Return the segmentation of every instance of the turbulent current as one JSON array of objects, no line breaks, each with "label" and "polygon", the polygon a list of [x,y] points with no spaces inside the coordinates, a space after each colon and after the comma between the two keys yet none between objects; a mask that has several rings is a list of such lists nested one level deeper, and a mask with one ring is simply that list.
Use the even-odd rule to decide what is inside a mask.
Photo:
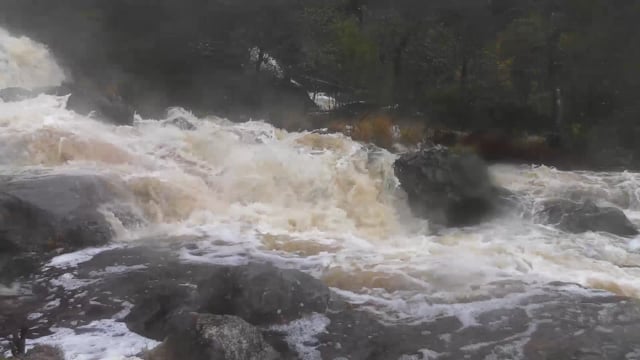
[{"label": "turbulent current", "polygon": [[19,87],[28,89],[47,86],[55,86],[60,84],[66,78],[61,68],[51,56],[48,50],[44,45],[37,43],[26,37],[14,37],[0,27],[0,89],[11,87]]},{"label": "turbulent current", "polygon": [[[126,243],[155,238],[168,241],[190,238],[198,243],[198,250],[178,249],[184,261],[238,264],[254,259],[266,259],[281,266],[300,269],[317,277],[353,303],[373,311],[387,321],[418,322],[448,313],[473,322],[473,313],[508,306],[517,299],[508,296],[490,301],[507,281],[535,286],[561,280],[640,299],[640,240],[622,238],[603,233],[569,234],[537,223],[530,215],[540,201],[550,198],[590,199],[622,209],[633,222],[640,222],[640,174],[630,173],[565,172],[542,166],[495,166],[490,169],[495,182],[515,192],[522,202],[521,211],[480,226],[448,230],[433,235],[427,222],[412,217],[392,168],[395,155],[383,150],[372,149],[343,136],[310,132],[287,132],[260,121],[237,123],[215,117],[197,118],[180,107],[169,110],[167,119],[145,119],[137,117],[133,126],[116,126],[66,110],[67,97],[43,95],[19,102],[0,102],[0,175],[17,179],[45,173],[102,174],[129,194],[129,203],[142,221],[124,225],[107,209],[103,210],[118,231],[118,241]],[[64,76],[52,59],[38,60],[45,50],[25,39],[15,39],[0,30],[0,87],[56,85]],[[170,124],[180,118],[194,124],[197,130],[183,130]],[[20,41],[33,55],[15,47]]]},{"label": "turbulent current", "polygon": [[[288,133],[261,122],[234,123],[218,118],[197,119],[183,109],[173,109],[166,120],[137,119],[134,126],[114,126],[65,110],[66,97],[43,96],[19,102],[0,103],[0,170],[4,176],[18,177],[44,173],[99,173],[126,187],[132,195],[131,203],[145,221],[127,229],[112,216],[122,242],[151,237],[197,237],[209,251],[183,255],[190,260],[229,263],[246,261],[248,257],[260,257],[311,272],[344,293],[396,317],[420,318],[427,315],[425,305],[434,302],[453,303],[489,295],[492,282],[515,279],[530,282],[567,281],[640,298],[639,242],[602,233],[568,234],[537,224],[527,215],[537,202],[549,198],[594,199],[623,209],[632,220],[640,220],[639,175],[631,173],[564,172],[545,167],[493,166],[492,171],[495,181],[521,196],[523,212],[476,227],[449,230],[437,235],[430,235],[427,223],[411,216],[391,167],[395,156],[383,150],[372,150],[343,136],[312,133]],[[194,132],[166,124],[178,118],[186,119],[198,127]]]}]

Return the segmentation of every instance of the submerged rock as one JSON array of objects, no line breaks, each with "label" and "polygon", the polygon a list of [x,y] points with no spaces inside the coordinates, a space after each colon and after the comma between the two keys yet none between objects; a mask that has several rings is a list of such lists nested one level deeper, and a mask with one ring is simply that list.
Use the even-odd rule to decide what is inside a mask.
[{"label": "submerged rock", "polygon": [[542,204],[542,209],[537,214],[538,218],[545,223],[553,225],[564,231],[574,233],[581,233],[591,231],[597,232],[598,231],[607,232],[621,236],[634,236],[638,234],[638,230],[635,226],[626,216],[621,210],[613,207],[601,207],[590,201],[578,202],[562,199],[548,200]]},{"label": "submerged rock", "polygon": [[175,316],[172,320],[174,330],[160,346],[146,354],[145,359],[150,360],[188,359],[201,360],[271,360],[280,359],[280,355],[276,352],[270,344],[265,341],[260,330],[238,317],[234,316],[191,313],[182,313]]},{"label": "submerged rock", "polygon": [[394,164],[395,173],[408,196],[410,206],[415,215],[426,218],[436,224],[448,226],[464,226],[476,224],[482,221],[492,214],[498,208],[502,191],[493,184],[489,176],[487,165],[477,156],[470,154],[457,154],[444,147],[435,147],[429,149],[408,153],[401,156]]},{"label": "submerged rock", "polygon": [[38,262],[54,254],[71,251],[86,247],[104,245],[113,237],[113,230],[99,209],[101,205],[118,198],[123,194],[107,180],[98,176],[80,176],[54,175],[7,181],[0,185],[0,280],[6,281],[17,276],[26,274],[32,271]]}]

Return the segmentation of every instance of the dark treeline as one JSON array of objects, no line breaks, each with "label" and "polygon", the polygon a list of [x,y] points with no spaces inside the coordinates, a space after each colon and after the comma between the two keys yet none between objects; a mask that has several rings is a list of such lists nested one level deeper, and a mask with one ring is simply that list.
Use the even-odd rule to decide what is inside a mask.
[{"label": "dark treeline", "polygon": [[14,31],[25,33],[48,44],[77,78],[114,87],[140,109],[149,111],[168,105],[185,105],[197,111],[260,116],[276,120],[298,119],[315,108],[306,93],[326,92],[337,98],[339,104],[359,103],[378,108],[390,106],[412,117],[462,130],[497,129],[506,133],[560,133],[570,147],[582,146],[635,149],[640,127],[635,124],[640,115],[640,25],[640,3],[633,0],[275,0],[264,1],[246,0],[3,0],[0,4],[0,23]]}]

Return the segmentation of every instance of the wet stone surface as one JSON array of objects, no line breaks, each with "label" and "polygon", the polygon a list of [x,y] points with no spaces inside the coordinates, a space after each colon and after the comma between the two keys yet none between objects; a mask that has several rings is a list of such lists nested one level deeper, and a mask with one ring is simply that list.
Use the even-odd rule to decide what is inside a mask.
[{"label": "wet stone surface", "polygon": [[[126,322],[130,330],[150,338],[161,340],[171,333],[170,318],[179,312],[190,311],[211,312],[212,297],[235,299],[243,284],[232,284],[228,287],[215,285],[215,274],[237,273],[233,281],[249,283],[254,276],[243,276],[258,269],[281,282],[278,291],[285,292],[290,284],[310,288],[293,293],[298,299],[289,298],[284,294],[268,298],[271,302],[254,318],[244,309],[218,307],[219,314],[239,316],[262,332],[269,343],[286,359],[299,359],[299,345],[304,347],[308,356],[325,359],[553,359],[640,359],[640,305],[638,301],[561,283],[535,288],[514,284],[504,287],[504,292],[496,295],[496,300],[509,295],[508,291],[519,292],[517,300],[507,307],[482,311],[479,305],[471,318],[463,318],[445,313],[410,323],[388,323],[366,309],[345,302],[335,293],[312,281],[306,281],[307,275],[293,271],[287,273],[267,265],[242,265],[237,267],[181,263],[173,253],[154,247],[142,247],[109,249],[80,264],[59,262],[59,267],[49,267],[31,278],[32,289],[29,295],[0,297],[0,339],[7,340],[16,329],[28,327],[30,339],[51,334],[52,327],[76,329],[97,320],[114,318]],[[319,311],[327,324],[306,338],[292,336],[282,329],[297,318],[303,319]],[[297,301],[309,301],[315,305],[325,292],[330,298],[324,307],[316,305],[308,313],[284,308]],[[288,314],[286,318],[279,318],[279,312]],[[485,304],[492,299],[481,299]]]}]

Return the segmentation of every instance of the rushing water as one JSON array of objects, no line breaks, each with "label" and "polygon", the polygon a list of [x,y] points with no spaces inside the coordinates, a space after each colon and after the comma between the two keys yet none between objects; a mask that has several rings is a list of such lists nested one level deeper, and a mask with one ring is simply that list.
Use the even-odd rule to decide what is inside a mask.
[{"label": "rushing water", "polygon": [[[0,175],[18,177],[38,173],[98,173],[124,186],[144,223],[128,228],[104,211],[119,231],[117,241],[128,242],[155,237],[164,239],[189,237],[198,242],[198,251],[180,250],[184,260],[227,264],[242,263],[251,258],[267,259],[282,266],[297,268],[315,275],[348,299],[375,312],[387,320],[419,321],[450,312],[464,318],[482,308],[500,308],[516,300],[503,296],[500,301],[490,301],[505,280],[533,284],[563,281],[640,298],[640,240],[622,238],[603,233],[569,234],[535,223],[530,214],[540,201],[551,198],[589,199],[620,208],[635,222],[640,222],[640,173],[563,172],[548,167],[514,166],[494,166],[491,170],[496,182],[519,195],[523,210],[477,227],[451,229],[437,235],[430,234],[427,222],[412,217],[391,166],[396,156],[384,150],[373,150],[343,136],[304,132],[285,132],[262,122],[235,123],[215,117],[197,118],[184,109],[171,109],[166,119],[136,119],[134,126],[114,126],[65,109],[67,97],[43,96],[18,102],[0,103]],[[0,87],[56,85],[65,77],[43,47],[24,38],[13,38],[0,29]],[[179,118],[186,119],[198,127],[194,132],[166,124]]]},{"label": "rushing water", "polygon": [[[509,279],[530,282],[567,281],[640,298],[639,242],[602,233],[568,234],[537,224],[527,214],[540,200],[552,198],[592,199],[622,208],[632,220],[640,218],[640,199],[637,192],[640,175],[631,173],[564,172],[545,167],[496,166],[491,169],[496,182],[516,192],[524,205],[522,214],[514,214],[477,227],[450,230],[431,236],[426,222],[411,217],[391,167],[395,156],[383,150],[373,151],[343,136],[308,133],[288,133],[261,122],[235,123],[216,118],[197,119],[182,109],[172,109],[167,120],[137,120],[134,126],[115,126],[75,114],[65,109],[66,98],[43,95],[30,100],[0,104],[0,170],[4,175],[23,176],[44,171],[59,173],[98,173],[125,185],[133,196],[132,202],[146,221],[146,225],[127,229],[116,223],[122,242],[153,235],[198,237],[209,252],[184,255],[187,259],[216,262],[241,262],[250,257],[269,258],[284,265],[302,268],[357,299],[397,312],[396,316],[422,316],[419,303],[459,301],[485,295],[494,281]],[[180,117],[188,119],[199,128],[195,131],[184,131],[163,122]]]}]

